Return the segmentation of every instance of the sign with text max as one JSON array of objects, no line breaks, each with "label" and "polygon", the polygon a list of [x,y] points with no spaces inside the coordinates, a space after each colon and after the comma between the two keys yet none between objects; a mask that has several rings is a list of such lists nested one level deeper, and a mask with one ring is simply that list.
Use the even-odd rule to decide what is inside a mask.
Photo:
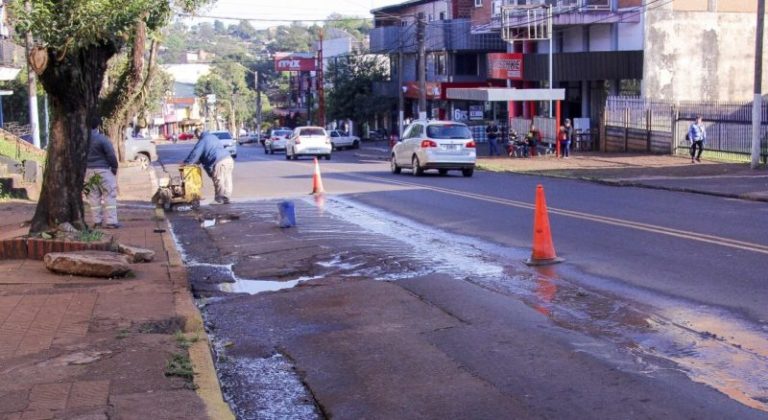
[{"label": "sign with text max", "polygon": [[276,53],[275,58],[275,69],[277,72],[290,71],[316,71],[316,59],[314,55],[310,53]]},{"label": "sign with text max", "polygon": [[487,53],[488,67],[488,77],[492,79],[517,80],[522,80],[523,76],[523,54],[519,53]]}]

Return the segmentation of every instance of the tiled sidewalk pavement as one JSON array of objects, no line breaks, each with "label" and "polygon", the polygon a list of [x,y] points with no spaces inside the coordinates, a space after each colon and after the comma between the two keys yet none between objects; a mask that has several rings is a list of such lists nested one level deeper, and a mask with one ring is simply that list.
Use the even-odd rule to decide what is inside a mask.
[{"label": "tiled sidewalk pavement", "polygon": [[[175,253],[170,242],[154,229],[165,226],[165,222],[156,221],[154,210],[148,202],[152,187],[147,174],[133,168],[121,169],[119,214],[123,228],[113,232],[119,242],[151,249],[156,252],[156,262],[134,265],[135,277],[112,280],[56,275],[48,272],[39,260],[0,260],[0,419],[186,419],[209,418],[203,400],[194,392],[192,383],[180,377],[165,375],[167,364],[173,354],[186,354],[174,332],[184,328],[184,318],[178,312],[179,305],[189,299],[183,267],[173,267],[171,261]],[[35,207],[27,205],[14,205],[3,218],[10,223],[0,225],[0,235],[19,229],[18,220],[30,220]]]}]

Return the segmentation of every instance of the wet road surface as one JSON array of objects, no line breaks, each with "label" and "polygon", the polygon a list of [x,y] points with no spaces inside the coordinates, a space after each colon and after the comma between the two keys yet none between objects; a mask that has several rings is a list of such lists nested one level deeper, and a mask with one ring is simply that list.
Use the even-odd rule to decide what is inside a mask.
[{"label": "wet road surface", "polygon": [[[174,230],[186,255],[195,292],[205,304],[205,315],[218,346],[219,370],[241,418],[318,417],[493,417],[514,412],[517,418],[682,418],[766,418],[768,350],[766,325],[727,309],[624,282],[578,263],[533,271],[520,263],[529,250],[489,239],[493,234],[461,235],[475,215],[456,215],[456,221],[436,218],[437,223],[423,223],[423,210],[405,211],[392,203],[370,206],[402,192],[402,185],[374,198],[363,192],[351,192],[348,197],[328,196],[320,209],[313,200],[297,200],[300,224],[296,229],[276,229],[275,201],[243,202],[233,206],[205,208],[203,214],[185,213],[173,216]],[[254,377],[293,377],[292,385],[270,386]],[[436,202],[429,189],[410,201]],[[286,287],[282,292],[247,294]],[[293,390],[283,395],[271,388]],[[701,248],[721,246],[702,242]],[[524,204],[501,201],[504,206]]]}]

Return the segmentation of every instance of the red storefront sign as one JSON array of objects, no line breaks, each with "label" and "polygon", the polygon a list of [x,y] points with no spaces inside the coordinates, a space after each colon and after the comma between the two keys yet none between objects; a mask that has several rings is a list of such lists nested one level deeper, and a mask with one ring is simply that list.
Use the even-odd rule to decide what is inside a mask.
[{"label": "red storefront sign", "polygon": [[277,53],[275,56],[275,70],[279,72],[288,71],[316,71],[316,59],[313,54],[290,53]]},{"label": "red storefront sign", "polygon": [[523,54],[519,53],[487,53],[488,69],[488,77],[492,79],[518,80],[522,80],[523,76]]}]

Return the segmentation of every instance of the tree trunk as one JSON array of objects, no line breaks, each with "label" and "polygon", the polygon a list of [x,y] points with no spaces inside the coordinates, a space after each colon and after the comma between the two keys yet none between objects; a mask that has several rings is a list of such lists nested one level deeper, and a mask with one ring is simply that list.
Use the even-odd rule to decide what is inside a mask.
[{"label": "tree trunk", "polygon": [[53,115],[52,128],[41,194],[30,228],[30,234],[36,234],[54,228],[65,221],[80,229],[86,228],[82,195],[90,135],[89,118],[98,115],[99,96],[108,61],[118,50],[115,44],[102,44],[68,52],[63,58],[57,57],[56,51],[49,50],[48,66],[40,76],[40,81],[49,95]]}]

